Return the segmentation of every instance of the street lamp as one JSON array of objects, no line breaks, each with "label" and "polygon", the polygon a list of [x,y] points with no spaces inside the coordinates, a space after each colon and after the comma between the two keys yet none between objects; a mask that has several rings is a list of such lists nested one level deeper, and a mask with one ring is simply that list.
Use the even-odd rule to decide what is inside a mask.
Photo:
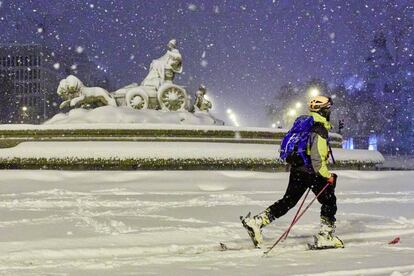
[{"label": "street lamp", "polygon": [[226,111],[230,120],[231,120],[234,126],[239,127],[239,123],[238,123],[236,114],[230,109],[226,109],[228,110]]},{"label": "street lamp", "polygon": [[26,122],[29,118],[29,108],[26,106],[22,106],[21,109],[19,117],[20,115],[20,122],[22,123]]},{"label": "street lamp", "polygon": [[295,105],[296,108],[298,109],[302,107],[302,103],[301,102],[297,102]]},{"label": "street lamp", "polygon": [[312,97],[318,96],[320,94],[320,90],[316,87],[313,87],[309,89],[309,95]]},{"label": "street lamp", "polygon": [[296,110],[292,109],[291,108],[288,112],[288,116],[291,116],[292,117],[296,115]]}]

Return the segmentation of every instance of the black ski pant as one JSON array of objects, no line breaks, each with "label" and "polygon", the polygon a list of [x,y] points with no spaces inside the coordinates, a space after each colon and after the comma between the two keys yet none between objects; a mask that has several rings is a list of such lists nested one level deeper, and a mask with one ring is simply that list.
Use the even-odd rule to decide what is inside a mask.
[{"label": "black ski pant", "polygon": [[[308,188],[311,188],[312,192],[316,195],[320,192],[327,183],[327,179],[317,174],[295,169],[291,169],[290,174],[288,187],[282,199],[279,200],[269,207],[270,213],[274,218],[278,218],[287,213],[290,209],[294,207]],[[337,210],[335,191],[335,184],[328,186],[318,198],[319,203],[322,204],[321,209],[321,216],[326,217],[329,221],[334,222],[336,221],[335,215]]]}]

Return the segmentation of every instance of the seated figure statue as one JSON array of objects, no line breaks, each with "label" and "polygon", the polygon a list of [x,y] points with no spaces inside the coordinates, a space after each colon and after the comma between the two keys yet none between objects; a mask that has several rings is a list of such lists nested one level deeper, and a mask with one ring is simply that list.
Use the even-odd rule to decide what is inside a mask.
[{"label": "seated figure statue", "polygon": [[179,51],[176,47],[176,40],[174,39],[168,42],[168,49],[166,53],[161,57],[152,61],[149,72],[145,79],[141,83],[142,86],[148,86],[153,87],[157,90],[162,85],[167,82],[172,82],[176,74],[182,73],[182,57]]},{"label": "seated figure statue", "polygon": [[136,83],[126,86],[114,92],[114,94],[117,99],[121,103],[125,102],[125,105],[135,109],[147,109],[145,108],[167,110],[171,111],[184,110],[187,108],[187,95],[185,89],[182,87],[173,83],[175,75],[182,72],[182,57],[176,46],[176,39],[171,39],[168,44],[166,53],[159,58],[155,59],[151,62],[149,72],[140,85]]}]

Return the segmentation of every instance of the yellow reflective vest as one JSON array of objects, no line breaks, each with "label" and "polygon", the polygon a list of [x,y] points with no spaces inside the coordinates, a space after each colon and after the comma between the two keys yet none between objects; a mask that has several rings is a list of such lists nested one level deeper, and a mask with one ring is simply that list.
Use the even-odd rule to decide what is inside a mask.
[{"label": "yellow reflective vest", "polygon": [[330,123],[324,117],[319,114],[314,112],[310,112],[310,115],[313,117],[315,124],[313,128],[313,132],[311,132],[310,143],[308,146],[307,153],[310,155],[312,167],[314,171],[324,177],[329,178],[331,174],[328,168],[329,149],[328,144],[328,132],[332,127]]}]

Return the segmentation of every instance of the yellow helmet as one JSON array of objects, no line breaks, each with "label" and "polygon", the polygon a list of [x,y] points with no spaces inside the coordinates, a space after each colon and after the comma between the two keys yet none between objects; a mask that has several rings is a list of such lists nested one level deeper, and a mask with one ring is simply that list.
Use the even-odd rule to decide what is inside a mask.
[{"label": "yellow helmet", "polygon": [[314,96],[316,97],[312,97],[308,103],[308,107],[310,111],[315,112],[317,112],[324,108],[330,108],[333,103],[332,99],[330,97],[324,96]]}]

